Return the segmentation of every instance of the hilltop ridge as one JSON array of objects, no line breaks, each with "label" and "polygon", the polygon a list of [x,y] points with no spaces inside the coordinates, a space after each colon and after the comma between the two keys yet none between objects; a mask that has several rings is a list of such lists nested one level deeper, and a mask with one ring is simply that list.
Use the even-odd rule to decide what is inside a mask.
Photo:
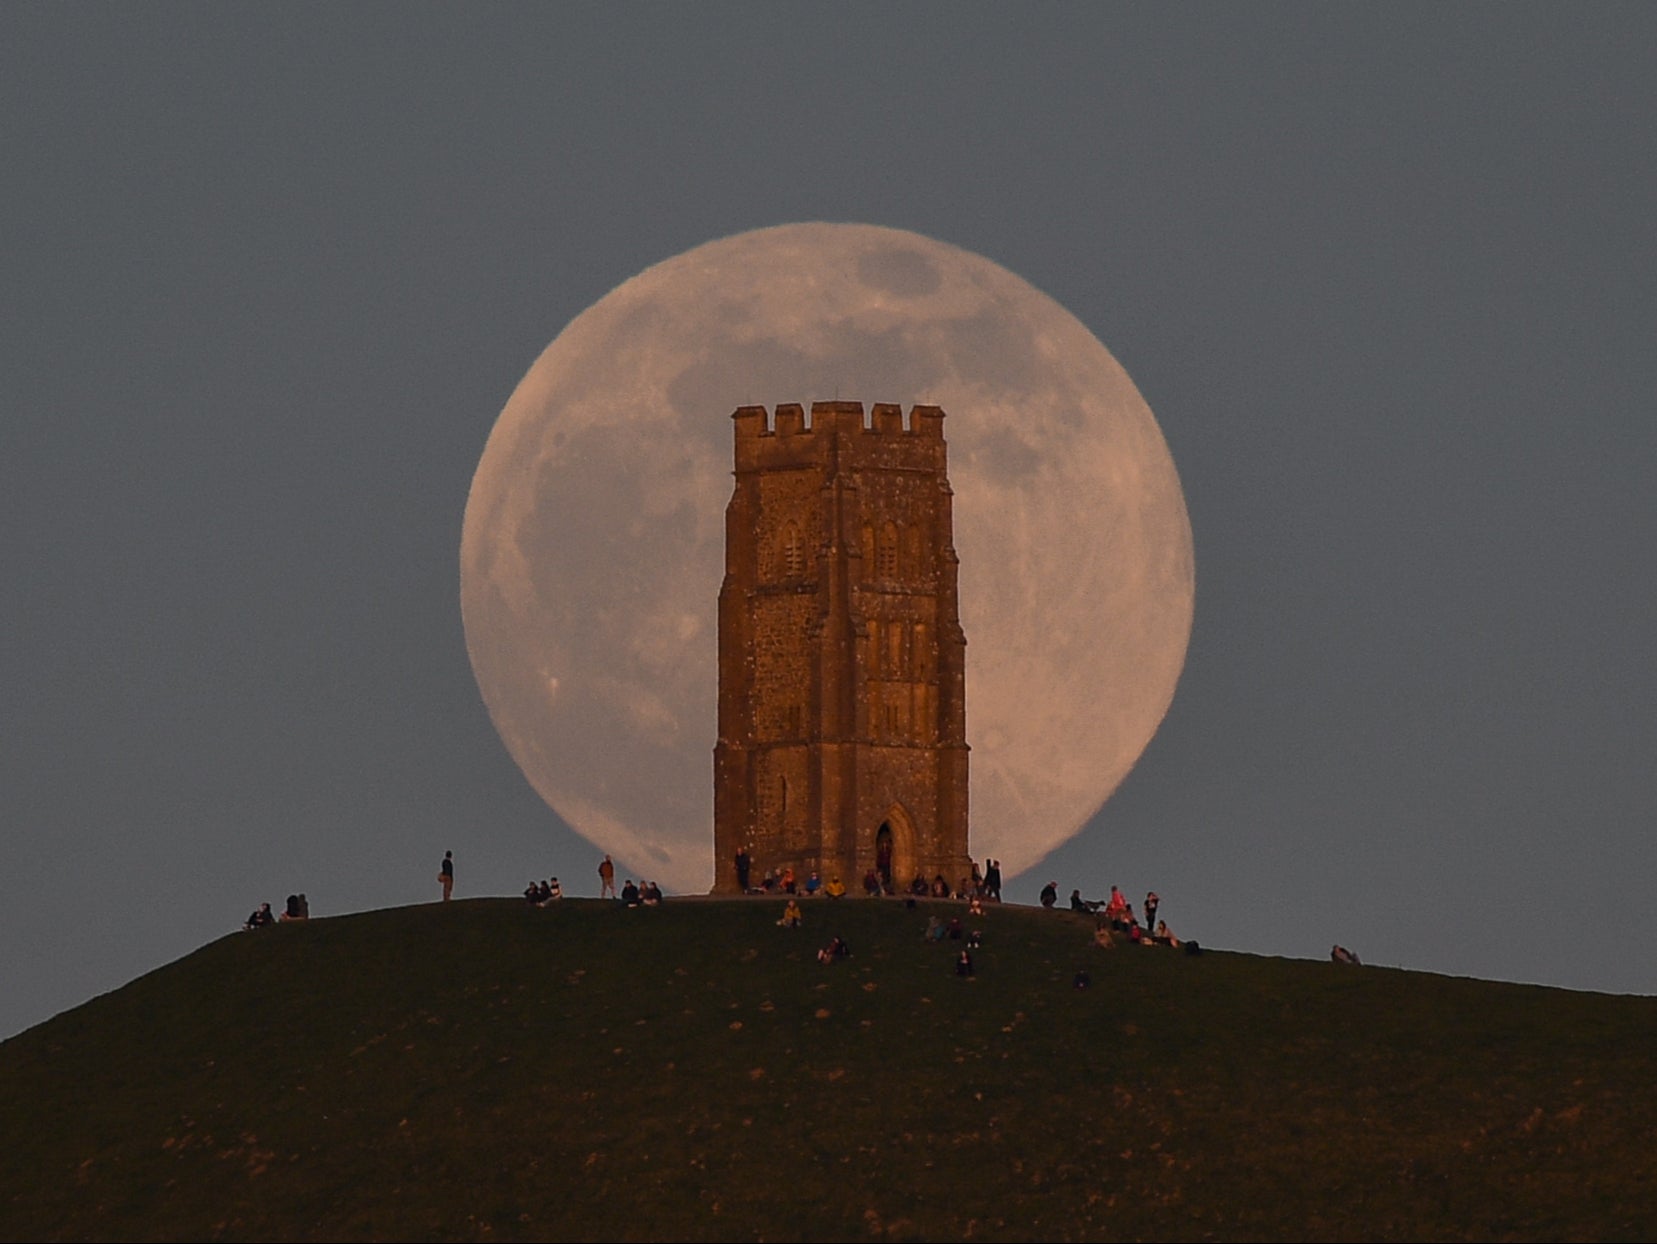
[{"label": "hilltop ridge", "polygon": [[[925,944],[926,914],[962,914],[960,905],[813,899],[802,930],[777,928],[777,902],[712,900],[636,910],[575,899],[541,910],[502,898],[371,912],[227,937],[0,1045],[0,1233],[50,1239],[1116,1239],[1643,1238],[1657,1231],[1657,1190],[1647,1169],[1657,1111],[1657,1001],[1215,952],[1089,948],[1089,920],[1010,906],[987,911],[973,980],[953,975],[957,943]],[[854,957],[825,967],[814,956],[833,933],[846,937]]]}]

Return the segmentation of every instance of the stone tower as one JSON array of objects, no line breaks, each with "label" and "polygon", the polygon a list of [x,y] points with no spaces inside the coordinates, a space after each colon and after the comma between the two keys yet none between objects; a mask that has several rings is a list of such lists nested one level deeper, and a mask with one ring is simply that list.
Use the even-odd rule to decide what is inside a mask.
[{"label": "stone tower", "polygon": [[734,856],[746,846],[757,878],[769,867],[839,876],[852,891],[872,867],[896,888],[941,874],[953,888],[968,872],[968,750],[965,738],[965,640],[958,616],[957,570],[941,408],[915,405],[906,424],[900,406],[876,404],[866,425],[861,402],[814,402],[809,423],[801,406],[743,407],[734,411],[735,485],[726,515],[726,571],[719,598],[719,699],[715,773],[716,893],[737,890]]}]

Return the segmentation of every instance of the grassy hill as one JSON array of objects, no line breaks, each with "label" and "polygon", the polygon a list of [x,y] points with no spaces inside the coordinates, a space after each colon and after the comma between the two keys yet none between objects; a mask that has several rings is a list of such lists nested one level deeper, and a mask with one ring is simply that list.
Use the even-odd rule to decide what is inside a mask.
[{"label": "grassy hill", "polygon": [[[809,902],[803,930],[776,928],[777,902],[680,902],[641,911],[579,899],[545,911],[498,899],[375,912],[231,936],[0,1045],[0,1235],[6,1238],[471,1239],[1648,1239],[1657,1233],[1657,1001],[1228,954],[1089,947],[1090,924],[1067,914],[1010,908],[989,911],[975,980],[953,975],[955,944],[923,942],[927,910],[853,899]],[[855,957],[824,968],[814,952],[838,931]],[[1072,988],[1079,967],[1091,971],[1092,989]]]}]

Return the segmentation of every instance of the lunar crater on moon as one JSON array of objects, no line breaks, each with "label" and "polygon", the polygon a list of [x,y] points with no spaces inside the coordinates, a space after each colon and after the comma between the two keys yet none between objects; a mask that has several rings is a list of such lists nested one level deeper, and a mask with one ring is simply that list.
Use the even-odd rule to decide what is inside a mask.
[{"label": "lunar crater on moon", "polygon": [[467,644],[483,697],[503,741],[535,789],[583,837],[676,890],[706,889],[712,878],[712,768],[717,696],[717,595],[723,574],[724,508],[731,492],[731,412],[739,405],[827,400],[937,404],[945,408],[967,666],[972,851],[1018,873],[1078,831],[1130,770],[1166,713],[1184,659],[1194,604],[1190,529],[1175,469],[1153,416],[1124,371],[1090,332],[1059,305],[992,261],[911,233],[863,225],[801,224],[761,230],[710,243],[645,270],[577,317],[530,368],[498,419],[473,479],[461,541],[461,594]]}]

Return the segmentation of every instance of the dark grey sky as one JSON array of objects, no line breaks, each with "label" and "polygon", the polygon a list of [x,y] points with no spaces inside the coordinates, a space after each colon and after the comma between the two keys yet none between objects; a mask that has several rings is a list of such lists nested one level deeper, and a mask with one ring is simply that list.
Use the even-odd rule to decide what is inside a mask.
[{"label": "dark grey sky", "polygon": [[553,871],[586,893],[597,856],[533,796],[494,734],[473,684],[458,617],[457,550],[467,487],[495,416],[529,363],[573,316],[641,268],[715,237],[790,220],[856,220],[914,230],[986,255],[1053,295],[1099,335],[1146,393],[1179,464],[1195,531],[1198,596],[1190,658],[1170,716],[1139,768],[1086,833],[1011,887],[1158,888],[1175,931],[1221,947],[1318,957],[1339,940],[1378,964],[1649,993],[1657,746],[1657,489],[1656,9],[1637,6],[766,7],[8,6],[0,9],[0,603],[0,821],[5,837],[0,1035],[30,1025],[233,929],[255,903],[304,889],[318,914],[431,899],[441,851],[456,850],[461,894],[510,893]]}]

